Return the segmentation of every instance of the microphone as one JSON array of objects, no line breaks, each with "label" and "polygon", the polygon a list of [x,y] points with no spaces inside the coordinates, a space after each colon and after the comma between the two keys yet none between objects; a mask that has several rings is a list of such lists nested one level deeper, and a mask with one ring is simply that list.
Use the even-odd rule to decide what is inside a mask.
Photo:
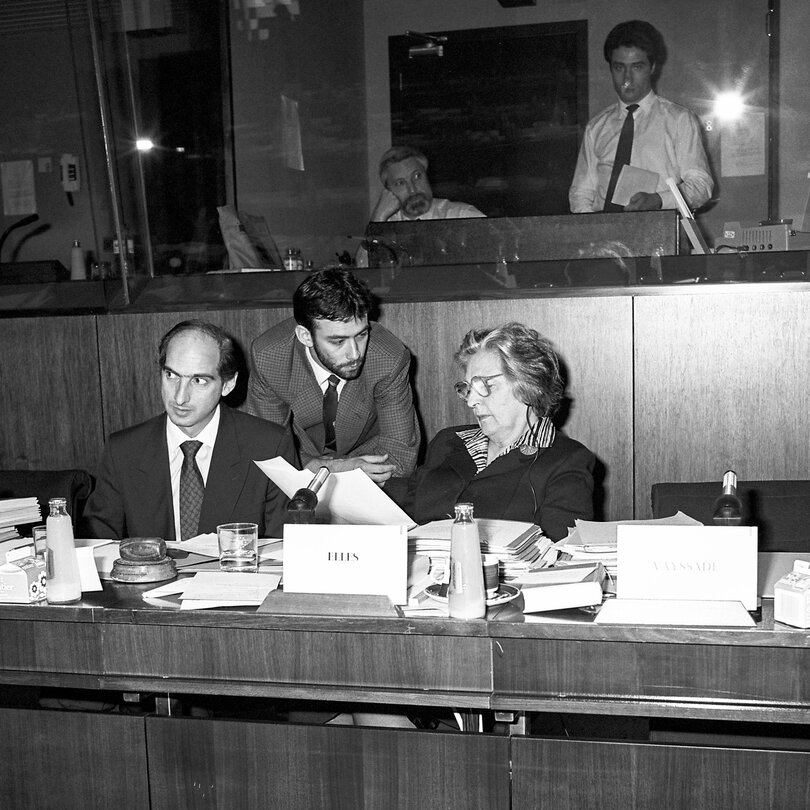
[{"label": "microphone", "polygon": [[403,258],[407,259],[407,265],[410,265],[412,257],[406,247],[392,240],[391,242],[372,236],[357,236],[349,235],[348,238],[360,240],[360,244],[369,254],[373,248],[378,247],[384,249],[389,253],[391,262],[397,267],[403,266]]},{"label": "microphone", "polygon": [[321,467],[308,485],[297,490],[287,505],[287,522],[298,524],[309,524],[315,522],[314,516],[318,503],[317,493],[330,475],[330,470],[326,467]]},{"label": "microphone", "polygon": [[15,229],[26,226],[38,220],[40,216],[35,213],[27,216],[9,226],[0,237],[0,261],[2,257],[2,248],[9,234]]}]

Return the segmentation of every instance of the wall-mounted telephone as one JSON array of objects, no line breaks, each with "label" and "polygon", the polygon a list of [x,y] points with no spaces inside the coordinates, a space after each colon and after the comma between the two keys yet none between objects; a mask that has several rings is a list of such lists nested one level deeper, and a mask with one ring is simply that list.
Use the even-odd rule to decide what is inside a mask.
[{"label": "wall-mounted telephone", "polygon": [[60,162],[60,169],[62,186],[68,197],[69,204],[73,205],[72,193],[80,190],[80,176],[78,158],[74,155],[66,153],[62,155]]}]

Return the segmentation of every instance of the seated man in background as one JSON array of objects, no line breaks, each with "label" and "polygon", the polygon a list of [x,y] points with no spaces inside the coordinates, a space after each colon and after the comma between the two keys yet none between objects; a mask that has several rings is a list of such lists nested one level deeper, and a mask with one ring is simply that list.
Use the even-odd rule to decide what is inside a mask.
[{"label": "seated man in background", "polygon": [[346,269],[329,269],[308,275],[293,295],[293,317],[270,328],[253,342],[251,349],[251,368],[246,405],[249,412],[292,428],[302,466],[313,471],[324,465],[334,473],[360,468],[380,485],[393,475],[409,475],[415,465],[420,437],[409,378],[410,352],[390,331],[368,319],[372,304],[369,288]]},{"label": "seated man in background", "polygon": [[379,175],[383,187],[371,216],[371,221],[397,221],[470,218],[486,216],[472,205],[434,197],[427,174],[428,160],[420,150],[409,146],[394,146],[385,152],[380,160]]},{"label": "seated man in background", "polygon": [[[403,145],[390,148],[382,156],[379,166],[379,176],[383,186],[370,217],[371,222],[403,222],[421,220],[479,218],[486,216],[472,205],[434,197],[431,185],[427,176],[428,160],[421,151],[413,147]],[[368,249],[365,243],[357,251],[355,262],[358,267],[368,267]]]},{"label": "seated man in background", "polygon": [[[665,182],[669,176],[675,181],[690,208],[694,211],[707,203],[714,188],[701,136],[700,122],[692,111],[657,95],[651,87],[660,72],[666,53],[662,36],[649,22],[632,20],[615,26],[607,36],[603,49],[618,100],[591,119],[586,128],[569,194],[571,213],[638,211],[676,208],[675,197]],[[622,167],[626,165],[658,174],[655,191],[636,191],[625,206],[614,204],[613,197]]]},{"label": "seated man in background", "polygon": [[492,329],[474,329],[466,334],[454,358],[464,374],[464,380],[455,383],[455,391],[472,411],[477,424],[445,428],[436,435],[428,447],[425,462],[408,481],[392,480],[386,492],[419,524],[452,516],[455,503],[473,502],[475,517],[530,522],[541,526],[545,535],[554,541],[564,538],[577,519],[592,519],[595,457],[586,447],[557,430],[551,420],[565,392],[557,356],[549,341],[521,323],[509,323]]},{"label": "seated man in background", "polygon": [[233,338],[216,325],[201,321],[184,321],[173,327],[162,339],[159,346],[161,392],[165,413],[111,435],[102,458],[96,486],[84,510],[85,530],[90,537],[121,539],[125,537],[144,536],[186,540],[198,534],[214,532],[218,524],[233,522],[257,522],[260,536],[281,537],[287,498],[253,462],[281,455],[294,464],[294,448],[291,434],[285,428],[225,406],[219,401],[233,390],[238,376],[238,354]]}]

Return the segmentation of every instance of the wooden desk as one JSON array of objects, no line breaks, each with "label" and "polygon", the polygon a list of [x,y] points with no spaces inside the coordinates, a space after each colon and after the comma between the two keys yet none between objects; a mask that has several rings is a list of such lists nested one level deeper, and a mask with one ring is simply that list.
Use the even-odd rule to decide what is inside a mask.
[{"label": "wooden desk", "polygon": [[[769,601],[756,629],[738,630],[593,626],[584,612],[566,614],[567,621],[542,621],[506,609],[486,623],[435,619],[295,617],[227,610],[183,612],[144,608],[138,586],[115,586],[75,607],[0,605],[0,683],[175,693],[314,699],[358,703],[496,710],[810,724],[810,636],[805,632],[774,624]],[[150,716],[139,717],[7,708],[0,710],[0,751],[27,806],[43,802],[45,778],[24,786],[21,775],[46,752],[54,770],[86,807],[341,807],[472,808],[589,807],[597,801],[606,807],[806,807],[810,754],[797,751],[709,745],[451,733]],[[87,779],[87,757],[97,757],[100,764]]]}]

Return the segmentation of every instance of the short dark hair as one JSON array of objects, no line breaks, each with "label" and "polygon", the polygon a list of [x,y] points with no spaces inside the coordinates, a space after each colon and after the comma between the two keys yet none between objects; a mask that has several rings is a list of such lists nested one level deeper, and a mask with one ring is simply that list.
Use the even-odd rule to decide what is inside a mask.
[{"label": "short dark hair", "polygon": [[392,146],[382,155],[379,165],[379,177],[384,182],[384,175],[389,166],[399,163],[409,158],[413,158],[422,165],[425,172],[428,167],[428,160],[422,151],[414,147],[406,145]]},{"label": "short dark hair", "polygon": [[658,30],[648,22],[640,20],[631,20],[616,25],[609,33],[604,44],[604,56],[606,61],[610,62],[613,51],[620,47],[636,48],[645,52],[652,66],[658,73],[666,58],[666,47],[662,36]]},{"label": "short dark hair", "polygon": [[346,321],[368,317],[373,305],[372,295],[367,285],[349,271],[342,268],[328,268],[311,274],[299,285],[293,296],[293,313],[296,322],[312,332],[315,318],[333,321]]},{"label": "short dark hair", "polygon": [[504,375],[513,387],[513,392],[517,399],[527,404],[540,416],[551,416],[556,412],[563,397],[565,386],[561,375],[559,360],[550,341],[534,330],[519,322],[512,322],[493,328],[480,328],[471,330],[465,335],[454,359],[465,372],[471,357],[480,351],[487,350],[499,356]]},{"label": "short dark hair", "polygon": [[158,362],[161,369],[165,368],[166,358],[169,344],[174,337],[189,332],[193,332],[210,337],[217,344],[219,351],[218,373],[221,379],[225,381],[233,379],[239,371],[240,363],[240,352],[233,337],[218,325],[200,320],[188,320],[179,323],[172,327],[161,339],[158,349]]}]

